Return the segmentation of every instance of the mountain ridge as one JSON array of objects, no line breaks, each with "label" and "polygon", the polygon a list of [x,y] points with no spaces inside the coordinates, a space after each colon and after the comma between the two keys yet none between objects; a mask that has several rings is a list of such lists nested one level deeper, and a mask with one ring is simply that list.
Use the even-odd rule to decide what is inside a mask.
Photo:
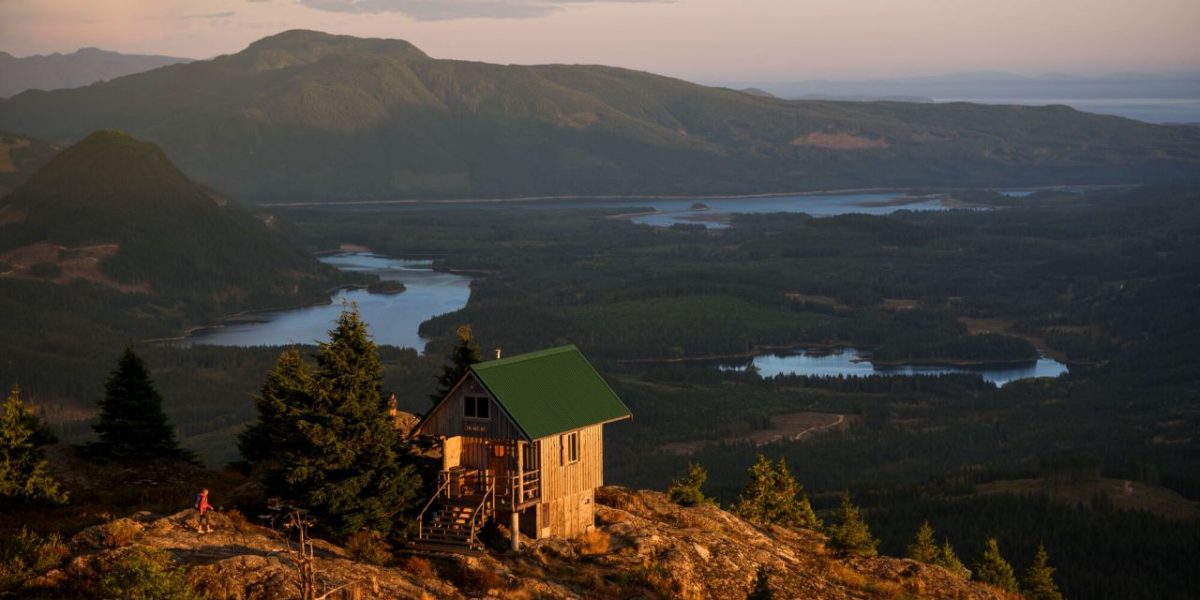
[{"label": "mountain ridge", "polygon": [[49,90],[84,86],[97,82],[146,71],[166,65],[192,61],[192,59],[159,55],[125,54],[93,47],[83,47],[71,53],[57,53],[19,57],[0,51],[0,97],[8,97],[29,89]]},{"label": "mountain ridge", "polygon": [[[0,253],[16,265],[15,276],[35,267],[10,260],[16,257],[44,258],[62,263],[82,253],[94,259],[90,271],[79,273],[83,278],[101,282],[116,281],[118,289],[153,290],[169,299],[196,293],[214,296],[289,295],[289,290],[307,286],[302,282],[327,278],[330,273],[314,259],[285,245],[257,218],[214,192],[197,185],[177,169],[160,147],[111,129],[93,133],[55,156],[11,194],[0,199]],[[57,249],[58,257],[46,254]]]},{"label": "mountain ridge", "polygon": [[924,105],[889,102],[790,101],[756,96],[622,68],[588,65],[505,65],[431,58],[408,42],[294,30],[261,39],[239,53],[159,69],[80,89],[25,93],[0,102],[0,125],[51,140],[68,141],[97,129],[118,128],[161,144],[190,176],[237,197],[258,202],[538,196],[542,195],[741,194],[863,187],[1121,183],[1195,178],[1200,159],[1200,135],[1194,129],[1164,127],[1055,107],[980,106],[963,103]]}]

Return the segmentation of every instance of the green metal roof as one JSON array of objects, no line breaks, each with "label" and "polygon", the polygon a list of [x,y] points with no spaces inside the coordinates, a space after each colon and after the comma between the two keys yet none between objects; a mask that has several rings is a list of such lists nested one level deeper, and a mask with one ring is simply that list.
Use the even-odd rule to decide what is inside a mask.
[{"label": "green metal roof", "polygon": [[472,365],[471,370],[521,429],[532,440],[594,424],[630,417],[630,411],[574,345],[569,345]]}]

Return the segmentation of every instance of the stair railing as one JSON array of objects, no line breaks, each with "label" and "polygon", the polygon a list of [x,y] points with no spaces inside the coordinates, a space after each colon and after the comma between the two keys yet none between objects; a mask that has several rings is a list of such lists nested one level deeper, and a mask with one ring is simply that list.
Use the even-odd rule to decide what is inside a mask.
[{"label": "stair railing", "polygon": [[477,547],[481,546],[477,537],[478,532],[486,521],[495,512],[495,483],[491,477],[486,477],[486,490],[479,504],[476,508],[471,517],[471,531],[469,541],[472,547]]},{"label": "stair railing", "polygon": [[450,480],[447,476],[440,484],[436,492],[423,507],[418,516],[418,539],[424,539],[424,530],[425,514],[430,508],[444,493],[448,496]]}]

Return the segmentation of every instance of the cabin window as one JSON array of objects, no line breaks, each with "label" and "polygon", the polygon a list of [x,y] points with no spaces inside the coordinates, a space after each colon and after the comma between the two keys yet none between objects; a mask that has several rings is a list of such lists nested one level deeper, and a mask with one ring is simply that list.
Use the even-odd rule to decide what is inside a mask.
[{"label": "cabin window", "polygon": [[563,465],[574,463],[579,461],[579,432],[571,432],[560,436],[560,458]]},{"label": "cabin window", "polygon": [[466,396],[464,399],[464,416],[470,418],[485,419],[489,419],[489,402],[487,397]]}]

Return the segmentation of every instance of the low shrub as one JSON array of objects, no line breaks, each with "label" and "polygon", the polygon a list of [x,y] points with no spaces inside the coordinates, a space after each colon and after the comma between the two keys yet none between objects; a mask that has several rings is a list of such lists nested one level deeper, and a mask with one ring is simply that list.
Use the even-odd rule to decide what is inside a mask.
[{"label": "low shrub", "polygon": [[118,519],[99,526],[99,528],[103,535],[103,542],[106,546],[114,548],[123,547],[132,544],[137,535],[141,533],[143,529],[142,525],[129,519]]},{"label": "low shrub", "polygon": [[69,550],[57,534],[42,536],[27,529],[23,529],[14,536],[0,540],[0,592],[15,592],[26,586],[35,576],[61,565],[69,554]]},{"label": "low shrub", "polygon": [[416,556],[408,556],[401,566],[402,569],[420,580],[432,579],[437,577],[437,573],[430,561],[424,558]]},{"label": "low shrub", "polygon": [[392,551],[390,545],[383,540],[380,533],[370,530],[364,530],[351,534],[345,541],[344,547],[355,560],[369,564],[380,566],[387,566],[392,561]]},{"label": "low shrub", "polygon": [[203,600],[201,596],[189,585],[183,575],[182,570],[174,566],[169,555],[165,551],[138,547],[130,550],[109,563],[101,566],[98,581],[84,589],[79,590],[85,598],[119,598],[127,600]]}]

